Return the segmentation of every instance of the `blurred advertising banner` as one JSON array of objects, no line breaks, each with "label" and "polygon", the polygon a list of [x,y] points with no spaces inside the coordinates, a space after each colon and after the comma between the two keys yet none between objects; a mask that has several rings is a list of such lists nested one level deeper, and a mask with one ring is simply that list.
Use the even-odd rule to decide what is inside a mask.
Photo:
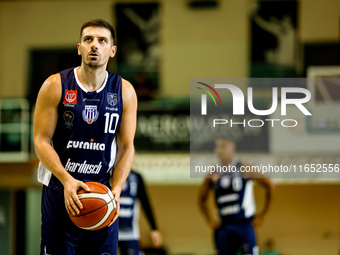
[{"label": "blurred advertising banner", "polygon": [[[190,112],[189,107],[175,106],[170,108],[166,108],[154,106],[149,109],[142,108],[138,111],[136,132],[135,139],[135,145],[136,151],[180,151],[189,152],[191,143],[201,146],[206,149],[213,150],[214,143],[210,142],[217,138],[226,135],[235,139],[239,151],[255,151],[268,152],[269,141],[268,140],[268,128],[256,129],[249,127],[243,127],[243,119],[239,116],[234,119],[235,125],[234,129],[226,128],[226,125],[220,125],[217,132],[209,133],[209,136],[198,134],[204,134],[209,131],[209,121],[203,121],[198,118],[190,118]],[[194,141],[190,141],[190,129],[194,130],[195,136]],[[251,120],[251,115],[248,111],[245,116],[246,121]],[[221,114],[209,116],[211,118],[220,118]],[[231,117],[233,112],[228,112],[227,116]],[[262,102],[258,102],[263,107],[267,106]]]},{"label": "blurred advertising banner", "polygon": [[189,151],[190,145],[190,120],[189,109],[176,108],[170,109],[164,109],[155,107],[151,110],[139,110],[137,115],[137,125],[135,137],[135,145],[136,151]]}]

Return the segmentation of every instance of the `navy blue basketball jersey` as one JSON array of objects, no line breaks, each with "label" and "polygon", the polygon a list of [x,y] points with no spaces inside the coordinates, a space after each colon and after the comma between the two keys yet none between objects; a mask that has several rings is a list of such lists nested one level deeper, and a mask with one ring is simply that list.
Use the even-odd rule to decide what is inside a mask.
[{"label": "navy blue basketball jersey", "polygon": [[138,225],[139,211],[140,205],[139,207],[139,202],[141,202],[137,199],[140,183],[140,179],[136,173],[131,171],[126,181],[123,186],[120,198],[119,233],[119,240],[139,240],[139,229]]},{"label": "navy blue basketball jersey", "polygon": [[244,179],[240,170],[241,164],[242,163],[238,162],[234,165],[238,171],[234,173],[225,173],[221,174],[217,180],[212,180],[213,187],[215,192],[215,201],[218,208],[219,216],[223,223],[236,223],[245,221],[251,219],[254,214],[255,210],[255,205],[253,195],[253,185],[252,180]]},{"label": "navy blue basketball jersey", "polygon": [[156,222],[154,217],[149,199],[147,194],[145,185],[142,176],[137,172],[131,170],[127,179],[123,186],[120,198],[119,226],[119,241],[130,241],[139,239],[139,231],[138,222],[140,207],[140,203],[152,230],[157,229]]},{"label": "navy blue basketball jersey", "polygon": [[[52,145],[56,151],[60,158],[61,162],[67,171],[75,178],[82,181],[94,181],[102,183],[110,187],[109,181],[112,174],[112,170],[116,157],[117,148],[116,145],[116,135],[119,129],[123,110],[122,91],[122,80],[120,76],[106,71],[106,77],[104,83],[98,90],[91,92],[87,91],[80,83],[77,74],[77,68],[72,68],[60,72],[62,87],[62,97],[58,107],[58,121],[52,141]],[[45,185],[55,189],[63,189],[62,185],[56,177],[40,163],[38,171],[38,180]]]}]

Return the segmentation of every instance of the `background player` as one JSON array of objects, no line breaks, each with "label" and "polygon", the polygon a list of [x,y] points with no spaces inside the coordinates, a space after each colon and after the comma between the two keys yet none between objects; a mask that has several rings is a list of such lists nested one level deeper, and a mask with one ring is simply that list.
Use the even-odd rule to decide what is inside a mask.
[{"label": "background player", "polygon": [[[271,204],[273,188],[273,184],[270,179],[266,178],[261,174],[257,173],[215,173],[205,179],[199,191],[199,207],[205,219],[211,228],[214,230],[215,244],[218,254],[231,255],[236,255],[238,250],[241,250],[243,254],[250,254],[255,255],[259,254],[254,231],[253,226],[259,226],[267,216]],[[235,144],[231,141],[227,139],[220,139],[216,141],[215,152],[220,161],[221,166],[225,166],[234,165],[239,171],[242,164],[234,159],[235,148]],[[255,205],[253,195],[253,181],[255,181],[265,188],[266,192],[266,201],[262,212],[254,217],[255,209]],[[212,217],[206,203],[210,190],[214,190],[215,199],[219,215],[219,220]]]},{"label": "background player", "polygon": [[[118,222],[116,222],[119,212],[119,199],[121,190],[130,170],[134,152],[133,142],[136,125],[136,118],[137,100],[134,89],[130,83],[119,76],[105,71],[110,58],[114,57],[117,49],[114,44],[115,34],[113,27],[107,21],[96,19],[84,23],[81,29],[80,42],[78,46],[78,53],[82,58],[80,67],[68,69],[49,77],[42,86],[37,99],[34,118],[34,141],[36,153],[40,161],[38,172],[38,180],[44,184],[42,198],[42,225],[41,254],[75,254],[75,249],[79,244],[81,240],[88,244],[88,254],[116,254],[118,242]],[[100,182],[110,187],[117,203],[117,210],[110,227],[91,232],[76,227],[70,220],[67,213],[78,214],[82,206],[76,192],[81,188],[88,190],[85,181],[95,181]]]},{"label": "background player", "polygon": [[140,237],[139,234],[138,222],[139,210],[140,202],[151,228],[151,238],[154,246],[159,248],[162,244],[162,236],[156,225],[156,223],[148,197],[143,179],[141,175],[135,171],[131,170],[127,179],[124,185],[121,193],[120,204],[119,229],[119,246],[121,255],[136,255],[140,254],[140,249],[138,241]]}]

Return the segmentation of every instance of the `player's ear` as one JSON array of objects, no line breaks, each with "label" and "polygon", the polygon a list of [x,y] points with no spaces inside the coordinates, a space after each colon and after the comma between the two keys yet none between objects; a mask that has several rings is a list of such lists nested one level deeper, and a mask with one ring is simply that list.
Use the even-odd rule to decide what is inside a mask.
[{"label": "player's ear", "polygon": [[77,46],[78,51],[78,55],[81,55],[80,48],[80,43],[78,43]]},{"label": "player's ear", "polygon": [[114,57],[117,51],[117,46],[113,45],[112,48],[110,56],[112,59]]}]

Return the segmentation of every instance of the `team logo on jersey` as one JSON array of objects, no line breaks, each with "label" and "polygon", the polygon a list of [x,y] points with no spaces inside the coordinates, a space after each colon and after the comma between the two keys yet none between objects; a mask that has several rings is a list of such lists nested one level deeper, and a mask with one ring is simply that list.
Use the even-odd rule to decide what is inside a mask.
[{"label": "team logo on jersey", "polygon": [[107,95],[107,99],[108,103],[112,106],[115,106],[117,103],[117,93],[112,93],[108,92]]},{"label": "team logo on jersey", "polygon": [[65,121],[65,125],[66,127],[71,129],[72,128],[73,128],[74,115],[73,112],[69,111],[65,111],[67,112],[64,112],[63,117]]},{"label": "team logo on jersey", "polygon": [[73,105],[77,104],[77,90],[65,90],[65,93],[63,103],[65,104],[69,104]]},{"label": "team logo on jersey", "polygon": [[99,113],[97,110],[97,106],[95,105],[85,105],[85,109],[82,112],[82,116],[85,122],[89,123],[87,124],[92,124],[94,122],[98,119]]},{"label": "team logo on jersey", "polygon": [[229,177],[225,176],[224,176],[222,177],[221,178],[220,183],[221,187],[225,189],[229,187],[230,185],[230,181],[231,181]]}]

